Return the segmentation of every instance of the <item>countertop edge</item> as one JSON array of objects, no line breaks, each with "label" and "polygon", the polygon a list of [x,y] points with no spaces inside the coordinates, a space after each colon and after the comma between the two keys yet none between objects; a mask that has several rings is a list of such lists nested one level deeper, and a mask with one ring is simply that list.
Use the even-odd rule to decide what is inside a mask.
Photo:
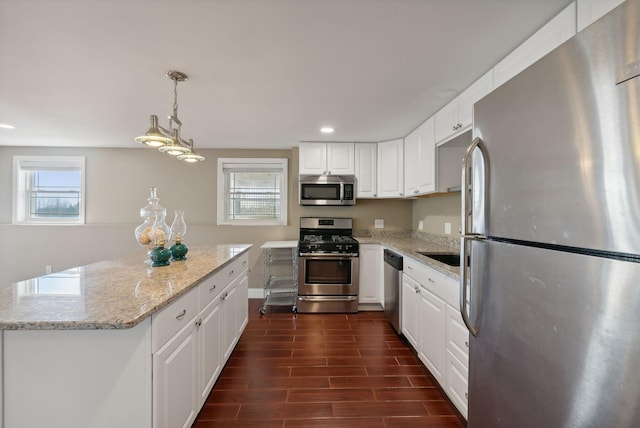
[{"label": "countertop edge", "polygon": [[129,319],[98,321],[100,320],[44,320],[40,321],[30,320],[0,321],[0,331],[18,331],[41,330],[65,331],[96,330],[123,330],[133,328],[163,309],[195,288],[203,281],[210,276],[223,269],[231,263],[245,254],[252,248],[253,244],[227,244],[231,246],[238,246],[237,252],[218,265],[214,268],[180,289],[173,292],[162,300],[157,304]]},{"label": "countertop edge", "polygon": [[459,268],[450,266],[425,256],[418,253],[418,251],[429,252],[440,252],[444,253],[459,252],[458,248],[444,246],[440,244],[413,238],[374,237],[355,237],[360,244],[377,244],[399,253],[405,257],[409,257],[449,277],[458,281],[460,277]]}]

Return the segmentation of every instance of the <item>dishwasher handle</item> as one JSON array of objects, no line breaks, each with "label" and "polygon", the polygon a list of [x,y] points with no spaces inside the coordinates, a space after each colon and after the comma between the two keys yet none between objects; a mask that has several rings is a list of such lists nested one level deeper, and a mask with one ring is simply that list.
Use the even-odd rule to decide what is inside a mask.
[{"label": "dishwasher handle", "polygon": [[384,249],[384,262],[388,264],[397,270],[402,271],[403,269],[403,256],[388,249]]}]

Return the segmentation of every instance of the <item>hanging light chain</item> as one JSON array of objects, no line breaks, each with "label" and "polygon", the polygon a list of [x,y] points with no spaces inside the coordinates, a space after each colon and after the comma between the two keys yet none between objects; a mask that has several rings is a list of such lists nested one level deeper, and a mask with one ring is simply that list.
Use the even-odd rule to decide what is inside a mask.
[{"label": "hanging light chain", "polygon": [[173,110],[173,114],[177,119],[178,115],[177,113],[178,109],[177,94],[177,90],[178,80],[176,79],[174,79],[174,97]]}]

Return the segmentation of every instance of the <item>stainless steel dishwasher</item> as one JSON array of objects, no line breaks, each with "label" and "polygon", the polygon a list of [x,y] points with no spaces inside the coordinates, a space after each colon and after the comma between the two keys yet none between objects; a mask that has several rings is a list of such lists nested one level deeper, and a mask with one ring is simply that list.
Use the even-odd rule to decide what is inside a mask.
[{"label": "stainless steel dishwasher", "polygon": [[403,267],[403,257],[395,252],[385,249],[384,252],[384,308],[386,317],[398,334],[402,334],[401,325],[401,289],[402,285],[401,278]]}]

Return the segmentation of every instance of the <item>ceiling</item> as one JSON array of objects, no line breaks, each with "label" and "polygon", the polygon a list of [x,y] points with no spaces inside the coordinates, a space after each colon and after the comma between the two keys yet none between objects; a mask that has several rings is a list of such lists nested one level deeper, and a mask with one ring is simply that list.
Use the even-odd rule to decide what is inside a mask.
[{"label": "ceiling", "polygon": [[[132,140],[147,130],[150,114],[156,114],[166,128],[173,101],[173,83],[164,73],[172,69],[186,73],[190,78],[178,85],[179,116],[183,123],[182,137],[195,139],[195,148],[290,148],[302,141],[379,141],[404,137],[559,12],[571,0],[94,0],[0,0],[0,122],[16,126],[13,130],[0,129],[0,146],[143,147]],[[319,127],[330,124],[336,130],[330,137],[319,133]]]}]

